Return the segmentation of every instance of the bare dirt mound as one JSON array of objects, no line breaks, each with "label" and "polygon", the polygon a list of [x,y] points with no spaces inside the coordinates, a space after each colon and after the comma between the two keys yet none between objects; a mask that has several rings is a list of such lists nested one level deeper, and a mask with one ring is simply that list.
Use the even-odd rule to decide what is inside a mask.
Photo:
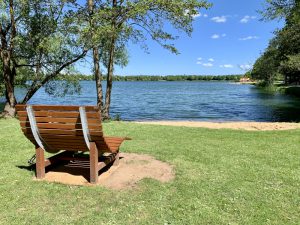
[{"label": "bare dirt mound", "polygon": [[[120,162],[118,166],[112,166],[104,171],[100,171],[100,174],[97,186],[98,185],[104,186],[111,189],[123,189],[136,187],[139,181],[145,178],[150,178],[155,179],[161,182],[166,182],[171,181],[174,177],[173,167],[167,163],[157,160],[152,156],[129,153],[121,153]],[[44,180],[51,182],[56,182],[71,185],[85,185],[87,186],[92,185],[88,182],[89,178],[89,167],[88,162],[81,162],[80,166],[78,163],[72,165],[72,163],[67,165],[56,167],[47,172]]]},{"label": "bare dirt mound", "polygon": [[281,130],[299,129],[300,127],[300,123],[287,123],[273,122],[275,123],[269,122],[210,122],[190,121],[144,121],[140,122],[136,122],[139,123],[143,124],[162,125],[175,126],[196,127],[200,127],[214,129],[228,129],[243,130],[260,131]]}]

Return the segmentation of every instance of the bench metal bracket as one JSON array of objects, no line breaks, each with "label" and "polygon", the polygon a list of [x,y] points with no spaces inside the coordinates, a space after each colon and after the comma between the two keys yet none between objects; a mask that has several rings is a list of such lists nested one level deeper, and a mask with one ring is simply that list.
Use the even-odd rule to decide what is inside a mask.
[{"label": "bench metal bracket", "polygon": [[89,149],[90,149],[90,145],[91,139],[88,126],[87,118],[86,114],[85,107],[79,107],[80,116],[82,128],[83,133],[86,144],[88,148]]},{"label": "bench metal bracket", "polygon": [[28,116],[30,124],[31,130],[35,140],[39,147],[45,150],[45,148],[40,134],[38,129],[36,121],[35,116],[33,109],[31,105],[28,105],[26,108],[26,109]]}]

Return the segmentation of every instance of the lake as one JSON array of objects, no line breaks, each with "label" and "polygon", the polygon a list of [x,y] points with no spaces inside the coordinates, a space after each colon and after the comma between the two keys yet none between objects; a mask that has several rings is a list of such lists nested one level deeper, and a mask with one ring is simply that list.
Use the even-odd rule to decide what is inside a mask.
[{"label": "lake", "polygon": [[[112,117],[119,115],[122,120],[184,120],[207,121],[257,121],[300,122],[300,99],[278,93],[269,93],[252,85],[242,84],[227,82],[193,82],[183,81],[181,82],[114,82],[113,87],[111,111]],[[80,105],[96,105],[96,94],[95,83],[91,81],[81,81],[82,90],[81,94],[71,95],[67,95],[64,97],[53,97],[48,95],[43,88],[39,90],[29,102],[31,104]],[[17,89],[18,99],[24,93],[23,89]]]}]

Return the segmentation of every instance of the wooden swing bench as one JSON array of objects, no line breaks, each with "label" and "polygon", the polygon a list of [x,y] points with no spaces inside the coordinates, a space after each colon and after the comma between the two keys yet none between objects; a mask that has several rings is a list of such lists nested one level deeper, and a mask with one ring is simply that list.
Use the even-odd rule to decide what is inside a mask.
[{"label": "wooden swing bench", "polygon": [[[45,168],[58,162],[75,160],[85,160],[89,161],[90,173],[90,183],[96,184],[98,180],[98,171],[113,163],[114,166],[119,164],[119,148],[123,141],[131,139],[124,137],[104,137],[101,122],[101,113],[98,107],[90,106],[81,107],[79,106],[64,106],[36,105],[32,106],[28,105],[17,105],[16,107],[18,116],[20,121],[21,128],[24,134],[36,147],[36,175],[37,179],[43,179],[45,176]],[[89,152],[89,158],[77,157],[73,156],[79,152]],[[44,151],[57,154],[45,160]],[[105,153],[110,153],[103,162],[98,159]],[[61,150],[65,150],[59,154]]]}]

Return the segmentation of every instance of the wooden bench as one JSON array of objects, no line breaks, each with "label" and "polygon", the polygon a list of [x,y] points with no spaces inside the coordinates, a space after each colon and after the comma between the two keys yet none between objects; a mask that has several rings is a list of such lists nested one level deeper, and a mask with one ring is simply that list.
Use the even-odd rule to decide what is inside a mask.
[{"label": "wooden bench", "polygon": [[[84,159],[90,161],[90,183],[97,183],[98,179],[98,172],[106,166],[110,164],[117,165],[119,161],[119,148],[123,141],[130,139],[123,137],[104,137],[101,122],[101,114],[99,108],[92,106],[78,107],[80,106],[64,106],[36,105],[32,106],[28,105],[16,105],[17,113],[20,122],[21,128],[24,134],[36,147],[36,175],[37,179],[43,179],[45,176],[45,168],[50,165],[63,161],[78,160],[85,160],[82,158],[74,158],[74,153],[79,152],[89,152],[89,158]],[[105,161],[100,162],[98,158],[105,153],[110,153]],[[57,154],[45,160],[44,151]],[[64,150],[63,153],[59,151]]]}]

